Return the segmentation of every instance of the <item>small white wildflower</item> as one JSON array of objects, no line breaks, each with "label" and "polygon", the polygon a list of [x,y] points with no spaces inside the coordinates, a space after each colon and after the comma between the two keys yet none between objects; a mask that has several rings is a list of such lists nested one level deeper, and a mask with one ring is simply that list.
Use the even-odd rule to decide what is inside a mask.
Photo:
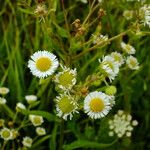
[{"label": "small white wildflower", "polygon": [[108,36],[106,35],[104,35],[100,34],[99,36],[95,35],[91,35],[93,36],[93,44],[99,44],[105,42],[109,41],[108,40]]},{"label": "small white wildflower", "polygon": [[65,94],[61,95],[56,97],[56,106],[57,116],[61,117],[65,120],[67,120],[68,116],[71,121],[72,118],[74,113],[78,113],[77,109],[78,107],[77,103],[71,95]]},{"label": "small white wildflower", "polygon": [[148,25],[149,28],[150,26],[150,5],[146,4],[147,5],[142,6],[139,11],[139,14],[143,24],[144,24],[144,26]]},{"label": "small white wildflower", "polygon": [[23,138],[22,144],[26,147],[31,147],[32,146],[32,142],[33,142],[32,138],[26,136],[26,137]]},{"label": "small white wildflower", "polygon": [[126,10],[123,12],[123,16],[128,20],[132,19],[133,17],[133,11],[131,10]]},{"label": "small white wildflower", "polygon": [[6,87],[0,87],[0,93],[1,95],[5,95],[9,93],[9,89]]},{"label": "small white wildflower", "polygon": [[121,46],[124,51],[128,54],[135,54],[135,52],[136,52],[134,47],[129,44],[127,44],[123,42],[121,42]]},{"label": "small white wildflower", "polygon": [[22,109],[26,109],[25,105],[20,102],[16,104],[16,110],[19,111]]},{"label": "small white wildflower", "polygon": [[88,94],[85,98],[84,103],[84,108],[85,114],[86,112],[88,116],[93,119],[98,119],[103,117],[107,115],[109,112],[111,108],[110,103],[110,97],[107,95],[101,92],[95,91],[96,92],[92,92]]},{"label": "small white wildflower", "polygon": [[[132,121],[132,116],[130,114],[125,114],[123,110],[119,110],[117,114],[114,115],[114,118],[112,120],[109,120],[108,124],[109,123],[109,129],[112,130],[108,133],[110,136],[112,136],[115,134],[120,138],[123,137],[125,134],[127,137],[130,137],[131,136],[131,133],[133,129],[133,121]],[[110,132],[113,132],[113,134],[111,133],[111,135],[110,135]]]},{"label": "small white wildflower", "polygon": [[71,69],[61,65],[61,67],[63,70],[63,71],[58,73],[55,77],[55,80],[54,80],[58,85],[59,88],[63,90],[68,91],[72,89],[72,88],[76,83],[76,78],[77,74],[76,69]]},{"label": "small white wildflower", "polygon": [[6,104],[6,99],[1,97],[0,98],[0,105],[2,105]]},{"label": "small white wildflower", "polygon": [[36,130],[37,135],[41,136],[46,134],[46,132],[45,128],[39,127],[37,127]]},{"label": "small white wildflower", "polygon": [[129,68],[133,70],[138,70],[139,68],[139,64],[136,58],[130,55],[130,56],[127,57],[126,62]]},{"label": "small white wildflower", "polygon": [[117,75],[118,75],[119,71],[119,66],[117,62],[115,61],[113,57],[108,55],[108,56],[103,57],[102,62],[99,58],[101,72],[103,72],[105,76],[107,76],[108,77],[110,81],[114,80]]},{"label": "small white wildflower", "polygon": [[59,64],[57,59],[55,55],[47,51],[43,50],[44,51],[39,51],[34,53],[31,57],[31,60],[28,61],[28,66],[30,69],[33,75],[40,78],[44,78],[48,76],[53,74],[57,68]]},{"label": "small white wildflower", "polygon": [[12,135],[11,139],[14,140],[12,139],[16,139],[19,134],[17,130],[13,129],[11,129]]},{"label": "small white wildflower", "polygon": [[47,15],[48,11],[46,10],[46,6],[42,4],[41,4],[37,5],[37,6],[34,12],[36,16],[37,15],[39,17],[43,17]]},{"label": "small white wildflower", "polygon": [[122,55],[120,53],[116,52],[112,52],[110,55],[114,58],[114,61],[118,63],[119,67],[123,64],[124,64],[124,60]]},{"label": "small white wildflower", "polygon": [[0,130],[0,134],[1,138],[2,138],[7,141],[7,140],[11,140],[12,136],[12,134],[11,130],[7,128],[4,128]]},{"label": "small white wildflower", "polygon": [[34,126],[40,126],[44,121],[42,116],[36,115],[29,115],[29,119],[32,123]]},{"label": "small white wildflower", "polygon": [[36,101],[37,100],[37,96],[35,95],[26,95],[25,98],[28,104],[30,104]]}]

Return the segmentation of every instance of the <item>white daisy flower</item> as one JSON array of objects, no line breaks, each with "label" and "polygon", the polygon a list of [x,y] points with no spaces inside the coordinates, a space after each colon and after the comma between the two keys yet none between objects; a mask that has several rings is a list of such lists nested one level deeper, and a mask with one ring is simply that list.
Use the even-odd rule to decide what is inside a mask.
[{"label": "white daisy flower", "polygon": [[44,121],[42,116],[36,115],[29,115],[29,119],[32,123],[34,126],[40,126]]},{"label": "white daisy flower", "polygon": [[9,89],[6,87],[0,87],[0,93],[1,95],[5,95],[9,93]]},{"label": "white daisy flower", "polygon": [[114,58],[115,62],[117,62],[120,67],[123,63],[124,65],[124,60],[122,55],[120,53],[116,52],[112,52],[110,55]]},{"label": "white daisy flower", "polygon": [[46,134],[46,132],[45,128],[39,127],[37,127],[36,130],[37,135],[41,136]]},{"label": "white daisy flower", "polygon": [[26,95],[25,98],[28,104],[30,104],[36,101],[37,100],[37,96],[35,95]]},{"label": "white daisy flower", "polygon": [[84,103],[84,108],[85,114],[86,112],[88,116],[93,119],[98,119],[103,117],[107,115],[109,112],[111,108],[110,103],[110,97],[107,95],[101,92],[95,91],[96,92],[92,92],[88,94],[85,98]]},{"label": "white daisy flower", "polygon": [[124,51],[128,54],[135,54],[136,51],[134,47],[129,44],[127,44],[123,42],[121,42],[121,46]]},{"label": "white daisy flower", "polygon": [[126,62],[129,68],[133,70],[138,70],[139,68],[139,64],[136,58],[130,55],[130,56],[127,57]]},{"label": "white daisy flower", "polygon": [[7,141],[7,140],[11,140],[12,136],[12,134],[11,130],[7,128],[3,128],[0,132],[0,134],[1,138],[2,138]]},{"label": "white daisy flower", "polygon": [[6,99],[1,97],[0,98],[0,105],[2,105],[6,104]]},{"label": "white daisy flower", "polygon": [[111,120],[109,120],[109,126],[110,130],[109,134],[108,132],[109,136],[113,136],[115,134],[120,138],[124,136],[124,135],[128,137],[132,136],[131,135],[131,133],[133,129],[133,122],[136,122],[135,125],[135,127],[138,123],[137,122],[136,120],[132,121],[132,116],[129,114],[125,114],[125,112],[121,110],[119,110],[117,114],[115,114],[113,119]]},{"label": "white daisy flower", "polygon": [[133,11],[131,10],[126,10],[123,12],[123,16],[128,20],[132,19],[133,17]]},{"label": "white daisy flower", "polygon": [[71,69],[64,66],[65,67],[61,66],[63,70],[63,71],[58,73],[55,77],[55,80],[54,80],[58,85],[59,88],[63,90],[67,90],[66,91],[73,89],[72,88],[76,83],[76,78],[77,74],[76,69]]},{"label": "white daisy flower", "polygon": [[71,121],[72,118],[74,113],[78,113],[77,109],[78,107],[77,103],[70,95],[64,94],[63,95],[57,96],[56,99],[56,106],[57,116],[61,117],[65,120],[67,120],[68,116]]},{"label": "white daisy flower", "polygon": [[23,138],[22,144],[26,147],[31,147],[32,146],[32,142],[33,142],[32,138],[26,136],[26,137]]},{"label": "white daisy flower", "polygon": [[31,56],[31,60],[28,61],[28,66],[30,69],[33,75],[37,76],[35,77],[43,78],[53,74],[57,68],[59,64],[57,59],[55,55],[49,52],[44,50],[45,51],[40,51],[36,52]]},{"label": "white daisy flower", "polygon": [[102,62],[99,58],[101,72],[105,74],[104,75],[108,77],[110,81],[114,80],[117,75],[119,71],[119,66],[117,62],[116,62],[112,56],[104,56]]},{"label": "white daisy flower", "polygon": [[144,6],[140,8],[139,13],[141,20],[142,18],[142,24],[143,22],[144,26],[148,25],[150,28],[150,5],[144,5]]}]

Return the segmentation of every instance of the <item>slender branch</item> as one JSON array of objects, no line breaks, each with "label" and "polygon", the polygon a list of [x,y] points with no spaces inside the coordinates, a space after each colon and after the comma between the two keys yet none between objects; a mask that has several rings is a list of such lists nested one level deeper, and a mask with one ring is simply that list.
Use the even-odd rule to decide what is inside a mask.
[{"label": "slender branch", "polygon": [[[94,5],[96,0],[93,0],[93,1],[90,8],[89,12],[82,25],[83,27],[93,12],[92,9]],[[95,10],[95,9],[94,8],[94,10]]]},{"label": "slender branch", "polygon": [[108,40],[106,41],[108,42],[106,42],[102,45],[101,46],[102,42],[100,42],[92,47],[88,49],[85,51],[84,51],[73,57],[72,58],[73,60],[78,58],[93,50],[94,50],[99,47],[100,48],[101,48],[107,45],[112,41],[124,35],[131,30],[127,30],[127,31],[121,33],[113,37]]}]

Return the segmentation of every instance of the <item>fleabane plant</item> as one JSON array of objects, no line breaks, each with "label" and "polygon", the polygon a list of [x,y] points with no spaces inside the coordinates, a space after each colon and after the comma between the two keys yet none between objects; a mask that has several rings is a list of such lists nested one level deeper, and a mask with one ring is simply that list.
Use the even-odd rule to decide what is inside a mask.
[{"label": "fleabane plant", "polygon": [[[29,53],[26,53],[23,71],[17,68],[17,62],[9,64],[8,68],[15,68],[15,74],[8,70],[1,79],[0,90],[0,112],[2,112],[0,119],[0,141],[3,149],[9,149],[9,145],[17,145],[14,149],[54,149],[71,149],[75,147],[89,149],[88,144],[93,148],[99,148],[108,147],[117,141],[120,142],[120,139],[131,138],[133,130],[137,126],[139,121],[133,119],[136,115],[132,117],[132,99],[129,98],[135,89],[130,88],[130,81],[141,71],[143,66],[139,54],[142,50],[138,47],[143,42],[136,42],[150,33],[148,32],[150,25],[150,5],[146,1],[134,0],[129,0],[117,1],[115,6],[116,1],[100,0],[81,0],[69,1],[65,0],[57,1],[37,0],[34,2],[19,2],[18,6],[23,8],[17,9],[29,15],[19,17],[23,20],[24,17],[30,19],[29,14],[36,20],[31,20],[22,25],[21,31],[26,32],[25,26],[35,25],[35,32],[33,27],[31,28],[33,33],[29,33],[19,41],[24,41],[19,45],[26,45],[30,38],[33,43],[23,49],[26,50],[30,49]],[[17,76],[15,82],[19,82],[21,86],[16,86],[17,92],[10,87],[7,86],[8,81],[12,80],[11,75]],[[101,128],[105,133],[106,139],[115,140],[110,144],[99,144],[101,133]],[[8,57],[9,61],[14,60],[19,60],[18,54],[14,57],[17,52],[16,48],[12,53],[9,52],[9,44],[5,41],[7,48],[7,53],[14,58]],[[77,140],[75,144],[67,145],[69,141]],[[15,21],[15,26],[21,25]],[[21,85],[23,79],[26,85]],[[2,68],[3,71],[7,63]],[[16,94],[20,90],[24,91]],[[81,133],[85,131],[85,136]],[[91,144],[91,139],[95,142]],[[18,16],[12,18],[18,19]],[[15,94],[19,97],[13,97]],[[146,90],[146,85],[143,86]],[[88,131],[89,127],[92,130]],[[16,42],[17,47],[19,44]]]}]

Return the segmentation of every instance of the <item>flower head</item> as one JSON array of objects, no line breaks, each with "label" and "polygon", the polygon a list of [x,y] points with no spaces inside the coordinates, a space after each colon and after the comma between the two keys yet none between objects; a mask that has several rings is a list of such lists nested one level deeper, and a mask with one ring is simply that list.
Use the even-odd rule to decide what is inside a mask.
[{"label": "flower head", "polygon": [[30,104],[36,101],[37,100],[37,96],[35,95],[26,95],[25,97],[26,101]]},{"label": "flower head", "polygon": [[140,8],[139,13],[141,19],[143,24],[146,25],[148,25],[150,28],[150,5],[144,5],[144,6]]},{"label": "flower head", "polygon": [[139,69],[139,64],[136,58],[130,55],[129,57],[128,55],[126,62],[129,68],[133,70],[135,70]]},{"label": "flower head", "polygon": [[113,57],[114,60],[120,67],[123,63],[124,65],[124,60],[122,55],[120,53],[116,52],[112,52],[110,55],[112,57]]},{"label": "flower head", "polygon": [[121,42],[121,46],[124,51],[128,54],[135,54],[135,50],[134,47],[129,44],[127,44],[123,42]]},{"label": "flower head", "polygon": [[36,52],[31,56],[31,60],[28,61],[28,66],[30,69],[33,75],[37,76],[35,77],[43,78],[53,74],[54,72],[57,68],[59,64],[58,65],[58,61],[55,55],[49,52],[44,50],[45,51],[40,51]]},{"label": "flower head", "polygon": [[95,91],[96,92],[92,92],[88,94],[85,98],[84,103],[84,108],[85,114],[86,112],[88,116],[93,119],[98,119],[103,117],[107,115],[109,112],[111,108],[110,103],[110,97],[107,95],[101,92]]},{"label": "flower head", "polygon": [[46,132],[45,128],[39,127],[37,127],[36,130],[37,135],[41,136],[46,134]]},{"label": "flower head", "polygon": [[36,115],[29,115],[29,118],[33,125],[36,126],[40,126],[44,121],[42,116]]},{"label": "flower head", "polygon": [[76,69],[72,69],[65,67],[61,66],[63,70],[63,71],[58,73],[55,77],[55,81],[58,85],[59,89],[60,87],[61,89],[66,91],[71,90],[71,89],[76,83],[76,76],[77,74]]},{"label": "flower head", "polygon": [[131,10],[126,10],[123,12],[123,16],[128,20],[132,19],[133,17],[133,11]]},{"label": "flower head", "polygon": [[1,97],[0,98],[0,105],[2,105],[6,104],[6,99]]},{"label": "flower head", "polygon": [[76,111],[77,114],[77,110],[78,106],[77,103],[70,95],[64,94],[63,95],[57,96],[56,99],[56,106],[57,116],[61,117],[65,120],[67,120],[68,115],[70,119],[71,120],[73,116],[73,115]]},{"label": "flower head", "polygon": [[26,109],[25,105],[19,102],[18,104],[17,102],[16,109],[18,111],[20,111],[22,109]]},{"label": "flower head", "polygon": [[17,130],[13,129],[11,129],[12,135],[11,139],[13,140],[13,139],[17,138],[17,137],[19,134]]},{"label": "flower head", "polygon": [[12,136],[12,134],[11,130],[7,128],[3,128],[0,132],[0,134],[1,138],[2,138],[7,141],[7,140],[11,140]]},{"label": "flower head", "polygon": [[120,110],[119,110],[117,114],[113,116],[115,117],[111,120],[109,120],[109,127],[111,131],[109,132],[109,136],[113,136],[115,133],[118,137],[122,138],[121,137],[125,135],[128,137],[131,136],[131,133],[133,129],[133,126],[136,126],[138,124],[136,120],[133,120],[132,122],[132,116],[130,114],[126,114],[124,111]]},{"label": "flower head", "polygon": [[23,138],[22,144],[26,147],[31,147],[32,146],[32,142],[33,142],[32,138],[26,136],[26,137]]},{"label": "flower head", "polygon": [[103,74],[109,78],[111,82],[113,80],[114,80],[117,75],[119,71],[119,66],[117,62],[115,61],[113,57],[108,55],[108,56],[103,57],[103,58],[102,62],[99,58],[101,72],[103,72]]},{"label": "flower head", "polygon": [[5,95],[9,93],[9,89],[6,87],[0,87],[0,93],[1,95]]},{"label": "flower head", "polygon": [[95,35],[91,35],[93,36],[93,44],[99,44],[105,42],[109,41],[108,40],[108,36],[106,35],[104,35],[100,34],[99,36]]},{"label": "flower head", "polygon": [[34,12],[38,17],[43,17],[47,15],[47,11],[45,5],[41,4],[38,4]]}]

